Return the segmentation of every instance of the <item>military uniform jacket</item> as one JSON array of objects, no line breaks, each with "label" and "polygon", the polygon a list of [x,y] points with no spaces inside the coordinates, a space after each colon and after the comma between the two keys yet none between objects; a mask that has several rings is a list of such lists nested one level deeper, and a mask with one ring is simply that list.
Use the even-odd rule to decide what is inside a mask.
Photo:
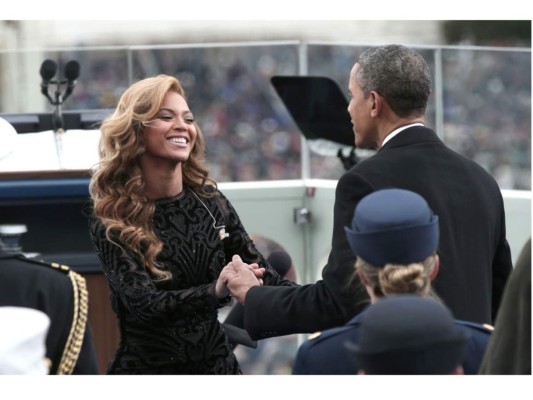
[{"label": "military uniform jacket", "polygon": [[[332,329],[313,335],[312,339],[308,340],[301,345],[296,356],[292,373],[296,375],[331,375],[358,374],[359,368],[356,360],[346,346],[346,343],[358,344],[363,312],[355,317],[344,326]],[[470,322],[456,320],[456,325],[469,335],[463,365],[464,373],[470,375],[478,373],[480,366],[492,332],[492,327]]]},{"label": "military uniform jacket", "polygon": [[510,250],[506,238],[504,205],[500,189],[494,179],[479,165],[446,147],[434,131],[422,126],[414,126],[403,131],[389,141],[373,156],[354,166],[339,179],[335,196],[332,247],[327,263],[322,272],[322,279],[313,284],[292,288],[253,287],[248,291],[245,301],[245,327],[253,339],[296,333],[310,333],[345,324],[368,304],[368,297],[361,284],[358,293],[350,293],[356,283],[348,284],[348,280],[353,276],[355,257],[346,239],[344,227],[350,225],[356,205],[363,197],[376,190],[393,187],[410,190],[422,195],[440,219],[440,239],[438,252],[441,262],[438,276],[433,283],[438,294],[458,319],[491,324],[500,303],[504,287],[512,268]]},{"label": "military uniform jacket", "polygon": [[0,249],[0,305],[33,308],[44,312],[50,319],[50,325],[46,340],[46,356],[50,363],[50,374],[98,374],[98,366],[91,333],[87,320],[88,308],[88,301],[84,278],[65,266],[47,263],[27,258],[20,254],[6,253]]}]

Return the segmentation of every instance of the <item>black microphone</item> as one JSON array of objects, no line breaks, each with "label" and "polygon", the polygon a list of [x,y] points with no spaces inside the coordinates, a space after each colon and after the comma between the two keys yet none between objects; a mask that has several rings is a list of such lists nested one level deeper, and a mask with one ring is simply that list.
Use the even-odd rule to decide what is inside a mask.
[{"label": "black microphone", "polygon": [[80,70],[80,66],[78,62],[73,60],[66,63],[64,72],[66,77],[68,81],[75,81],[79,76]]},{"label": "black microphone", "polygon": [[357,148],[353,147],[350,151],[350,152],[347,156],[343,154],[342,148],[339,148],[338,153],[337,151],[337,156],[340,160],[345,170],[347,171],[357,164],[358,160],[358,158],[355,152]]},{"label": "black microphone", "polygon": [[73,60],[68,62],[65,66],[64,74],[67,79],[67,86],[65,94],[63,100],[67,98],[72,92],[76,84],[76,80],[79,76],[80,70],[80,64],[76,61]]},{"label": "black microphone", "polygon": [[48,59],[41,64],[40,71],[40,75],[42,79],[41,86],[41,93],[48,97],[48,86],[51,79],[55,76],[57,69],[57,63],[52,60]]}]

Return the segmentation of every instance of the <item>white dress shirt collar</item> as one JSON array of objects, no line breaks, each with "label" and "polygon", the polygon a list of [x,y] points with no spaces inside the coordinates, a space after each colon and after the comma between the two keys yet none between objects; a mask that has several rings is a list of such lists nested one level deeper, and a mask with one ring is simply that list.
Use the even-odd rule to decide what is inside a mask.
[{"label": "white dress shirt collar", "polygon": [[388,135],[385,138],[381,146],[382,147],[389,141],[398,134],[402,131],[411,127],[416,126],[425,126],[421,123],[414,123],[412,124],[406,125],[398,128],[393,131]]}]

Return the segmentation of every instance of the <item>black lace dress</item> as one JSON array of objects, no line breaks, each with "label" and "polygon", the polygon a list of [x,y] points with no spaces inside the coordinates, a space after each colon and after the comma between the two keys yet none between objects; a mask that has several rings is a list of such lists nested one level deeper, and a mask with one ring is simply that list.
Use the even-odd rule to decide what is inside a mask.
[{"label": "black lace dress", "polygon": [[224,195],[210,198],[200,197],[215,219],[217,226],[225,224],[229,236],[221,241],[218,229],[213,228],[213,218],[190,189],[186,189],[176,197],[157,201],[154,216],[155,233],[163,240],[164,247],[158,258],[159,263],[173,272],[171,280],[160,282],[155,281],[135,255],[122,249],[106,239],[104,226],[94,217],[90,222],[90,234],[96,251],[100,259],[111,290],[112,307],[118,317],[121,339],[119,347],[106,373],[111,374],[241,374],[240,369],[222,326],[217,319],[217,310],[229,302],[229,297],[220,303],[214,294],[215,283],[221,271],[234,254],[239,254],[246,263],[257,262],[268,269],[263,280],[265,285],[295,285],[290,281],[282,279],[267,263],[263,257],[256,249],[243,227],[235,210]]}]

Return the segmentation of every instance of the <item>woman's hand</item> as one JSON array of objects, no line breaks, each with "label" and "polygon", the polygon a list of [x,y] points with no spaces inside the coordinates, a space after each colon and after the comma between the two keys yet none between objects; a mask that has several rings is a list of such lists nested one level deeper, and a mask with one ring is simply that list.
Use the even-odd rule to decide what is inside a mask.
[{"label": "woman's hand", "polygon": [[249,264],[244,263],[239,255],[234,255],[232,261],[228,263],[221,272],[216,284],[215,291],[217,298],[223,298],[230,294],[227,284],[231,280],[244,283],[250,287],[263,284],[263,280],[262,280],[265,270],[264,268],[260,268],[257,263]]},{"label": "woman's hand", "polygon": [[234,255],[232,260],[222,271],[216,285],[216,289],[217,297],[223,296],[221,297],[227,296],[229,292],[240,302],[244,305],[244,298],[248,290],[253,286],[258,286],[263,284],[262,278],[265,270],[264,268],[259,268],[258,264],[245,264],[238,255]]}]

